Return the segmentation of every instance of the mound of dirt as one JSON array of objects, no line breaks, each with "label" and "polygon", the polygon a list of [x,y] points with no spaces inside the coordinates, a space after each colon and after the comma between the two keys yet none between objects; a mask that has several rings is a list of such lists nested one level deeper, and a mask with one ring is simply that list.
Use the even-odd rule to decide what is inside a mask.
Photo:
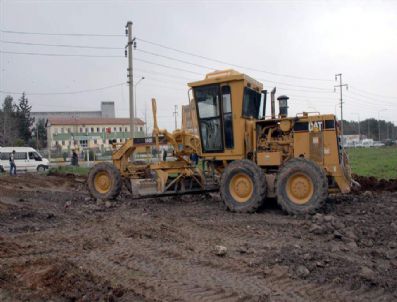
[{"label": "mound of dirt", "polygon": [[364,191],[397,191],[397,179],[388,179],[390,180],[382,179],[378,179],[374,177],[361,176],[353,174],[353,179],[358,182],[361,186],[361,190]]},{"label": "mound of dirt", "polygon": [[14,291],[13,296],[23,299],[31,297],[48,300],[55,299],[61,297],[66,301],[116,301],[124,295],[125,291],[120,287],[112,287],[109,281],[104,281],[94,276],[89,272],[85,271],[69,261],[56,259],[40,259],[33,262],[27,262],[27,264],[11,266],[2,273],[1,283],[2,287]]}]

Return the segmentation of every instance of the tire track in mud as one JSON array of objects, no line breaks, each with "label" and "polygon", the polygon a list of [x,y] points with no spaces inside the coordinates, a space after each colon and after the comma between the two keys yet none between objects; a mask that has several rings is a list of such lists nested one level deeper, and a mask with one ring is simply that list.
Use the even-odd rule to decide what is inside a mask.
[{"label": "tire track in mud", "polygon": [[[309,296],[311,300],[350,301],[374,301],[378,293],[358,292],[349,291],[329,285],[325,286],[291,279],[286,271],[272,274],[268,277],[250,273],[245,270],[234,269],[230,270],[230,266],[222,266],[202,265],[200,259],[192,258],[181,259],[181,257],[166,257],[151,246],[143,241],[119,243],[118,250],[133,250],[127,261],[123,263],[115,259],[111,250],[105,250],[101,252],[96,251],[87,256],[81,264],[87,261],[91,263],[90,267],[100,267],[105,268],[102,273],[119,271],[118,278],[127,283],[122,286],[131,286],[131,282],[142,289],[141,294],[148,298],[162,299],[167,300],[181,299],[185,301],[248,301],[271,298],[271,301],[305,301]],[[134,272],[132,278],[124,278],[130,274]]]},{"label": "tire track in mud", "polygon": [[[5,248],[2,253],[7,257],[0,260],[18,280],[18,272],[12,269],[26,266],[30,272],[29,263],[50,257],[56,262],[64,260],[90,273],[95,280],[109,281],[115,289],[119,286],[125,291],[143,295],[142,301],[336,301],[394,301],[397,296],[393,269],[397,258],[389,259],[397,249],[397,245],[389,245],[397,229],[394,221],[395,203],[390,196],[385,194],[378,196],[384,206],[375,204],[373,196],[356,203],[346,197],[347,202],[334,202],[331,214],[347,227],[354,227],[358,248],[346,250],[347,241],[333,239],[332,233],[318,234],[309,233],[310,227],[316,222],[311,216],[306,219],[286,216],[276,209],[250,215],[224,212],[218,201],[190,197],[186,201],[174,199],[128,201],[128,198],[121,198],[109,206],[90,200],[86,203],[87,192],[75,192],[74,186],[69,192],[55,193],[42,188],[35,192],[28,189],[16,192],[6,189],[7,205],[13,204],[18,207],[2,207],[3,218],[7,218],[6,224],[0,227]],[[374,284],[358,278],[362,266],[366,266],[375,272]],[[40,231],[7,232],[8,222],[12,229],[28,224],[34,227],[39,225]],[[63,300],[62,296],[46,297],[43,289],[34,289],[28,298],[38,294],[45,300]],[[296,266],[303,263],[310,271],[309,277],[299,277],[296,272]],[[214,256],[213,247],[219,244],[227,247],[227,254],[223,257]],[[50,211],[55,213],[54,224],[45,222],[43,215]],[[372,246],[361,245],[361,240],[372,240]],[[4,214],[14,210],[18,220]],[[63,179],[53,179],[53,185],[60,185]],[[326,267],[316,268],[316,261],[321,261]],[[73,203],[66,210],[65,203],[69,200]],[[330,248],[335,245],[339,246],[334,253]],[[75,278],[84,280],[83,275],[77,274]],[[134,301],[123,296],[122,301]],[[49,185],[44,178],[43,186]],[[347,228],[341,227],[343,235]],[[304,256],[310,252],[309,260]],[[35,215],[29,218],[29,211]],[[378,270],[378,261],[382,267]],[[383,235],[377,235],[381,230]]]},{"label": "tire track in mud", "polygon": [[[221,235],[217,231],[215,226],[213,232],[208,232],[204,227],[200,227],[204,230],[198,232],[194,225],[186,228],[182,223],[170,234],[164,234],[167,239],[160,244],[162,238],[157,238],[153,240],[148,239],[139,245],[141,247],[146,244],[147,248],[145,254],[150,261],[155,262],[160,267],[171,265],[171,269],[174,266],[178,267],[179,262],[184,263],[180,269],[183,270],[184,267],[194,265],[194,270],[198,275],[204,265],[205,275],[214,275],[213,269],[222,271],[224,270],[231,274],[223,274],[217,277],[220,280],[232,280],[237,278],[232,274],[238,274],[243,279],[251,278],[258,279],[258,273],[255,273],[255,269],[249,268],[242,269],[241,265],[234,266],[232,263],[224,263],[220,264],[220,262],[212,263],[207,254],[203,259],[197,258],[191,258],[175,251],[182,251],[186,248],[183,245],[178,248],[172,248],[172,245],[163,246],[170,241],[179,245],[184,241],[172,241],[172,237],[177,237],[181,234],[180,238],[187,239],[189,233],[196,234],[188,238],[194,242],[196,247],[208,250],[208,244],[210,236],[216,237],[219,235],[225,236],[221,227]],[[263,287],[263,282],[251,282],[256,288],[270,288],[276,292],[276,297],[280,296],[280,301],[284,301],[289,297],[290,301],[300,300],[304,300],[308,297],[322,300],[327,299],[334,301],[368,300],[373,299],[367,292],[359,293],[339,288],[336,290],[334,285],[327,286],[314,284],[303,281],[295,281],[285,274],[280,275],[275,278],[271,277],[265,280],[271,283],[268,287]],[[160,251],[162,259],[169,258],[166,262],[159,261],[157,258],[150,258],[150,250]],[[205,283],[199,287],[199,293],[205,293],[208,288]],[[175,275],[179,275],[178,270],[174,271],[172,269],[168,274]],[[247,241],[247,233],[243,236],[236,236],[240,239]],[[285,242],[285,238],[278,238],[275,243]],[[248,294],[256,293],[255,288],[249,290]],[[161,253],[161,248],[166,251],[165,255]],[[228,293],[226,290],[225,293],[218,296],[222,297]],[[236,288],[237,283],[231,287]],[[175,230],[181,230],[176,234]],[[251,240],[257,240],[251,236]],[[286,292],[291,294],[285,296]],[[174,262],[172,265],[168,262]],[[232,241],[234,243],[235,237]]]}]

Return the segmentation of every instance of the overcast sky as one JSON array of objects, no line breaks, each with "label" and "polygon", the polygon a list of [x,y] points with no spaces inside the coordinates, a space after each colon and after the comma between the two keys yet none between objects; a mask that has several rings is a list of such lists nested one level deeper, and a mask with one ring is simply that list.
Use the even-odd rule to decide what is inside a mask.
[{"label": "overcast sky", "polygon": [[[349,90],[345,92],[345,118],[354,120],[375,117],[397,122],[397,1],[107,1],[36,1],[0,0],[0,40],[12,42],[115,47],[121,49],[89,49],[0,43],[1,51],[55,54],[105,55],[110,57],[80,57],[40,56],[0,53],[0,91],[26,92],[35,111],[98,110],[101,101],[115,101],[117,116],[128,117],[128,88],[124,86],[71,95],[34,95],[34,93],[58,93],[100,88],[125,82],[127,63],[123,49],[125,45],[124,26],[128,20],[134,21],[134,36],[138,37],[134,63],[136,78],[146,77],[137,87],[138,116],[143,118],[146,104],[150,116],[150,98],[157,97],[160,127],[173,129],[172,111],[175,105],[187,104],[187,82],[202,79],[210,70],[232,68],[244,72],[262,82],[268,91],[277,85],[277,95],[286,94],[290,97],[290,112],[317,111],[324,113],[335,113],[339,96],[334,90],[336,73],[343,73],[343,81],[349,84]],[[63,34],[113,34],[116,36],[63,36],[5,33],[11,31]],[[223,64],[153,45],[143,40],[229,63]],[[145,51],[211,68],[199,67],[141,52]],[[177,70],[154,64],[183,69]],[[231,64],[247,67],[234,68]],[[15,100],[20,96],[12,93]],[[0,93],[2,100],[6,93]]]}]

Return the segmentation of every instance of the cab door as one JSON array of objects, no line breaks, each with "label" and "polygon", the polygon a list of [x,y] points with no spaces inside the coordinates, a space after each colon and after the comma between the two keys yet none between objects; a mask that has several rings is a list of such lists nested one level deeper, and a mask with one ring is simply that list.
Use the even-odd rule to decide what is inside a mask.
[{"label": "cab door", "polygon": [[32,172],[33,172],[37,171],[37,167],[39,163],[38,158],[38,156],[36,152],[28,152],[28,158],[27,167],[27,171]]},{"label": "cab door", "polygon": [[197,87],[194,89],[199,127],[202,149],[203,153],[218,153],[223,152],[224,148],[223,137],[223,129],[221,111],[221,106],[220,89],[219,85],[209,85],[205,86]]}]

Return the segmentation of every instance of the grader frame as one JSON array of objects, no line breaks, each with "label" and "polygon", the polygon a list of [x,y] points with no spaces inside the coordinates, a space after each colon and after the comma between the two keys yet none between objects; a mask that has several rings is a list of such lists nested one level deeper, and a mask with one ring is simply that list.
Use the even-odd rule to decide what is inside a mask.
[{"label": "grader frame", "polygon": [[[116,146],[112,158],[114,164],[101,163],[93,167],[89,176],[89,190],[96,198],[116,198],[120,192],[123,182],[135,198],[218,191],[229,210],[240,212],[252,212],[258,209],[267,198],[275,197],[283,209],[290,213],[297,214],[316,210],[323,204],[330,192],[349,192],[352,185],[347,157],[340,148],[338,125],[334,115],[304,112],[293,117],[287,117],[287,96],[278,97],[280,113],[275,116],[274,89],[271,94],[271,116],[266,116],[266,93],[261,83],[244,74],[231,70],[209,73],[204,80],[189,83],[192,92],[189,100],[193,129],[177,129],[171,133],[158,127],[156,99],[152,99],[152,106],[154,122],[153,136],[159,151],[159,138],[164,137],[173,149],[174,159],[169,161],[146,163],[130,161],[136,148],[130,140],[120,146]],[[200,165],[195,165],[192,155],[200,158]]]}]

